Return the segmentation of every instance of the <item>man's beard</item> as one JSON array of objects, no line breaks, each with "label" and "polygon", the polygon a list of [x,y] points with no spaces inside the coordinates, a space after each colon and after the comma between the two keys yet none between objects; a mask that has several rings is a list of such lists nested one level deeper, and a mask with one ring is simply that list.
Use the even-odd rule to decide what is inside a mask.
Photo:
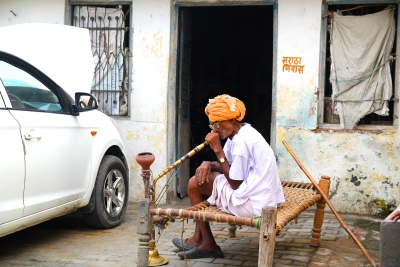
[{"label": "man's beard", "polygon": [[229,137],[222,132],[218,132],[220,140],[224,140],[228,138]]}]

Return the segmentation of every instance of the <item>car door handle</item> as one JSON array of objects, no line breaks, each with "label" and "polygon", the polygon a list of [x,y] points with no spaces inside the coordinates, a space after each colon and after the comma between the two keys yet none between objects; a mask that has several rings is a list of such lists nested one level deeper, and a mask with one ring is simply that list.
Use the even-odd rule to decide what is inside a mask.
[{"label": "car door handle", "polygon": [[35,135],[28,133],[27,132],[24,136],[26,140],[29,140],[33,139],[37,138],[35,139],[39,139],[43,136],[39,135]]}]

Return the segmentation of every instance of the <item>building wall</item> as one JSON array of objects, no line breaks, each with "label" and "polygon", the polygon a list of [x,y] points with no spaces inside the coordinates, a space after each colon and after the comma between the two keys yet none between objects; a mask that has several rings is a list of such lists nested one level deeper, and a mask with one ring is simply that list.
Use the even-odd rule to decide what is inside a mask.
[{"label": "building wall", "polygon": [[[315,109],[315,93],[318,89],[319,57],[321,22],[321,0],[307,0],[301,1],[302,6],[296,5],[290,0],[280,0],[278,4],[278,38],[277,73],[277,86],[276,93],[277,99],[276,122],[278,127],[291,127],[295,126],[304,129],[315,129],[317,126],[317,113]],[[285,69],[283,60],[288,57],[297,58],[302,58],[298,66],[304,66],[303,73]],[[290,66],[296,66],[293,62]]]},{"label": "building wall", "polygon": [[65,19],[65,0],[20,0],[16,1],[10,0],[2,0],[0,3],[0,26],[5,26],[23,23],[29,23],[36,22],[45,23],[64,24]]},{"label": "building wall", "polygon": [[[151,167],[154,177],[168,166],[167,155],[167,98],[169,93],[168,86],[168,75],[170,32],[170,1],[160,0],[144,1],[138,0],[134,0],[132,6],[133,11],[132,16],[133,42],[132,57],[133,69],[132,74],[131,115],[130,119],[123,119],[117,120],[120,127],[120,131],[127,147],[130,160],[131,182],[131,199],[138,200],[144,197],[143,190],[143,182],[140,175],[141,168],[134,159],[138,153],[145,151],[152,152],[155,156],[155,161]],[[157,189],[161,189],[166,181],[164,176],[157,184]]]},{"label": "building wall", "polygon": [[[331,177],[330,199],[338,211],[345,212],[367,214],[377,214],[394,208],[398,205],[400,174],[398,167],[399,157],[399,136],[397,127],[392,127],[385,130],[360,130],[346,131],[333,128],[317,129],[317,98],[320,54],[321,18],[321,1],[317,0],[301,1],[302,7],[289,0],[279,0],[278,15],[278,45],[276,107],[277,118],[276,123],[276,141],[275,145],[281,179],[297,181],[309,181],[306,176],[297,165],[281,142],[285,140],[314,179],[318,181],[320,175],[327,175]],[[283,64],[282,59],[286,56],[302,57],[301,63],[304,67],[304,74],[282,71]]]},{"label": "building wall", "polygon": [[[330,195],[333,204],[338,211],[367,214],[375,214],[399,205],[398,200],[400,179],[398,166],[400,141],[397,127],[393,127],[386,130],[364,130],[344,131],[332,128],[317,129],[318,83],[319,76],[322,0],[307,0],[297,1],[294,5],[292,0],[278,0],[277,35],[277,58],[273,102],[275,106],[276,120],[272,122],[273,134],[271,145],[275,148],[281,179],[305,182],[309,180],[300,169],[282,144],[283,139],[287,142],[305,167],[317,181],[321,175],[329,175],[332,180]],[[143,197],[143,189],[140,168],[134,158],[140,152],[149,151],[155,154],[156,159],[152,167],[153,174],[157,175],[175,160],[174,155],[175,142],[172,130],[175,116],[173,82],[170,74],[175,62],[170,62],[176,40],[176,29],[174,13],[175,6],[171,0],[132,0],[132,77],[131,116],[126,118],[116,118],[120,132],[127,148],[131,174],[131,200],[137,200]],[[29,22],[65,23],[69,4],[64,0],[27,0],[13,1],[2,0],[0,4],[0,26]],[[284,60],[288,57],[297,57],[302,59],[298,65],[304,66],[302,73],[284,69]],[[241,3],[257,4],[257,1],[193,1],[187,3],[207,5]],[[158,184],[159,190],[166,181],[162,179]],[[13,10],[16,16],[9,11]]]}]

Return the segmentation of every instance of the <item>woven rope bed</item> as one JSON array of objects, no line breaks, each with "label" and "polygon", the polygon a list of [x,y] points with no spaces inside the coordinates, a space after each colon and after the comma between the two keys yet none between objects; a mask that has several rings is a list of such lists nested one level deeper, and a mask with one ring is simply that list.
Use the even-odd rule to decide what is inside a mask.
[{"label": "woven rope bed", "polygon": [[[284,226],[297,217],[302,212],[315,204],[323,198],[321,196],[316,190],[312,183],[290,182],[282,182],[285,199],[285,203],[282,203],[277,209],[276,231],[276,235],[279,235]],[[261,221],[261,217],[251,217],[253,218],[235,216],[221,211],[214,206],[212,206],[206,201],[185,209],[179,209],[167,208],[163,209],[159,208],[150,209],[150,214],[162,217],[192,219],[207,221],[223,222],[234,225],[244,225],[260,229]]]},{"label": "woven rope bed", "polygon": [[[146,213],[149,215],[148,220],[152,220],[155,223],[171,218],[193,219],[211,222],[220,222],[229,224],[228,228],[230,237],[235,237],[236,225],[240,226],[244,225],[260,229],[259,240],[259,249],[258,266],[263,267],[268,267],[272,266],[275,243],[275,236],[280,234],[283,228],[291,221],[296,218],[304,211],[316,204],[313,228],[309,230],[313,233],[311,233],[310,245],[315,247],[319,246],[320,239],[326,201],[317,190],[320,190],[327,196],[329,192],[330,180],[329,176],[322,176],[318,185],[319,189],[311,183],[291,182],[283,181],[282,184],[285,198],[285,202],[276,207],[263,207],[261,216],[248,218],[237,216],[223,212],[211,205],[206,201],[185,209],[163,208],[156,208],[150,204],[150,199],[145,199],[141,202],[139,210],[139,217],[138,234],[145,234],[139,237],[139,246],[144,248],[148,245],[140,242],[148,240],[149,228],[145,229],[140,227],[147,227],[142,223],[146,222]],[[143,254],[143,259],[139,257],[144,266],[146,266],[144,251]]]}]

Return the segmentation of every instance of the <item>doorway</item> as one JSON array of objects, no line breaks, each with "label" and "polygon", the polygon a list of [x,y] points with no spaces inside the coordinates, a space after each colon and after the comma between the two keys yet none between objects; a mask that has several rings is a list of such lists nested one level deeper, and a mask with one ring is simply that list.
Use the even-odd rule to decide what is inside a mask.
[{"label": "doorway", "polygon": [[[271,125],[273,74],[273,17],[274,13],[272,4],[261,6],[239,6],[179,7],[179,28],[176,79],[177,88],[177,153],[180,158],[191,149],[204,142],[204,138],[210,130],[208,126],[209,122],[204,110],[210,99],[222,94],[228,94],[242,100],[246,106],[246,114],[243,122],[249,123],[262,134],[268,143],[270,143]],[[177,189],[177,195],[183,198],[186,194],[187,181],[195,172],[197,167],[205,160],[211,161],[216,160],[214,153],[210,148],[206,147],[190,159],[189,163],[185,162],[180,171]],[[188,120],[183,120],[182,113],[188,115]],[[183,110],[187,106],[188,111]],[[188,92],[184,89],[188,87]]]}]

